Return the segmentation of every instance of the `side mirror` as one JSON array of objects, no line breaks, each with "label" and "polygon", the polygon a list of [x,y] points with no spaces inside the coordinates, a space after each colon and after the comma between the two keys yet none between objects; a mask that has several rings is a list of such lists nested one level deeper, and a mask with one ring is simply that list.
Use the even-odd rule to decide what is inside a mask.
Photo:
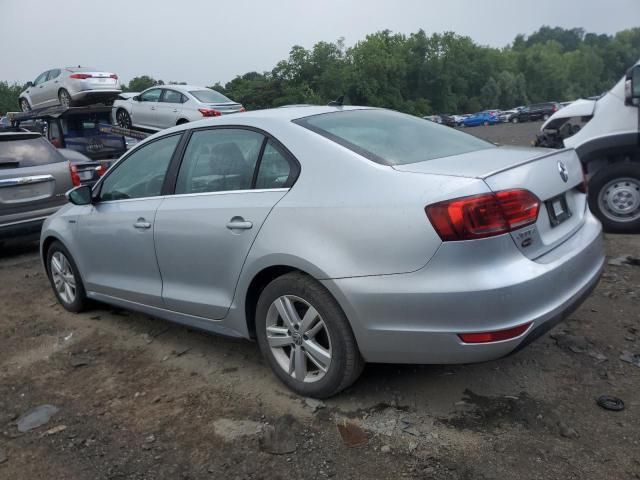
[{"label": "side mirror", "polygon": [[628,105],[636,105],[636,106],[640,104],[640,64],[639,64],[632,67],[627,71],[625,81],[625,104]]},{"label": "side mirror", "polygon": [[75,205],[87,205],[91,204],[92,200],[92,193],[91,188],[87,185],[81,185],[67,192],[66,195],[69,201]]},{"label": "side mirror", "polygon": [[132,100],[139,102],[140,101],[140,97],[137,95],[135,96],[134,97],[133,95]]},{"label": "side mirror", "polygon": [[25,84],[25,89],[27,89],[33,86],[33,82],[29,81]]}]

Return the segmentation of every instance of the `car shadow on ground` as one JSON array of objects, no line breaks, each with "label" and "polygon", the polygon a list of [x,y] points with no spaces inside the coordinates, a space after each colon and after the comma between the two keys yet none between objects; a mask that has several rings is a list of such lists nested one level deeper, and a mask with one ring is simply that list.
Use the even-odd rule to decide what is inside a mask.
[{"label": "car shadow on ground", "polygon": [[14,241],[3,243],[0,242],[0,259],[15,258],[23,255],[36,254],[38,253],[39,244],[39,240],[28,240],[23,242]]}]

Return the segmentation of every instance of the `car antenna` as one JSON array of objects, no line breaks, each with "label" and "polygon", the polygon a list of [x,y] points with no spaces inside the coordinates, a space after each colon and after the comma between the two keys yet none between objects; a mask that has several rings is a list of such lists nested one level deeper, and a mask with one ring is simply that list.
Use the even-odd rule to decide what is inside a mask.
[{"label": "car antenna", "polygon": [[343,95],[342,95],[335,100],[329,102],[328,105],[329,106],[335,106],[342,107],[343,105],[345,96]]}]

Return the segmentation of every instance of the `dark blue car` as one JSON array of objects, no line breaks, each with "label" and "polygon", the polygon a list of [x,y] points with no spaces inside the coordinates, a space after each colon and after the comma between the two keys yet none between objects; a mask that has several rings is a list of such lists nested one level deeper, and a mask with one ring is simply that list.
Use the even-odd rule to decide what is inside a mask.
[{"label": "dark blue car", "polygon": [[492,125],[500,123],[499,117],[488,111],[479,112],[470,116],[466,118],[462,121],[462,126],[467,127],[477,126],[482,125]]}]

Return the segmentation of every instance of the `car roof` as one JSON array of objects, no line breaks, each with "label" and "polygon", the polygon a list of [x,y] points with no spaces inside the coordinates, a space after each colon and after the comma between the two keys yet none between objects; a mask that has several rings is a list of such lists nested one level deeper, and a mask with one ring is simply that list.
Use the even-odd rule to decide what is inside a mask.
[{"label": "car roof", "polygon": [[270,124],[279,123],[277,124],[289,123],[293,120],[316,115],[345,111],[362,110],[374,110],[374,107],[356,106],[323,106],[312,105],[308,106],[294,106],[286,108],[275,108],[250,111],[200,120],[179,125],[168,129],[162,130],[148,137],[138,145],[146,143],[148,140],[160,137],[165,135],[201,127],[232,125],[265,128]]}]

